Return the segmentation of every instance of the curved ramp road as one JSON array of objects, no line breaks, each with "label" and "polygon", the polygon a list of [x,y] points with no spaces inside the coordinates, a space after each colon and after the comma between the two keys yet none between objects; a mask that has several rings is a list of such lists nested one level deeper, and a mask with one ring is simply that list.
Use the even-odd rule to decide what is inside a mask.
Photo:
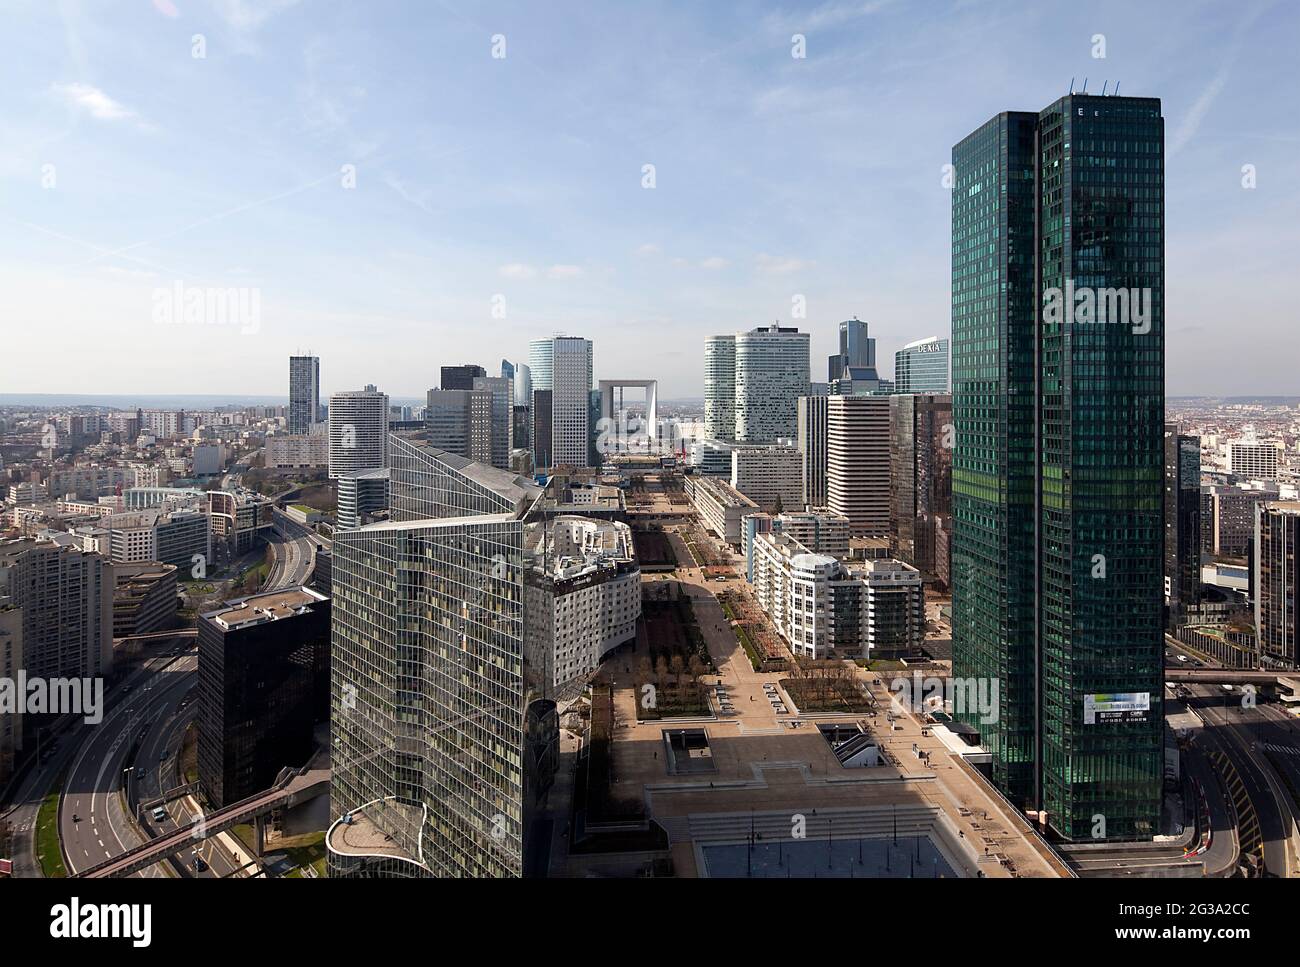
[{"label": "curved ramp road", "polygon": [[[126,811],[123,794],[124,770],[130,765],[134,770],[133,754],[137,746],[149,746],[150,728],[156,721],[168,718],[197,682],[197,655],[189,654],[144,680],[94,729],[74,758],[66,779],[60,807],[59,826],[65,861],[70,874],[94,866],[143,842],[144,838]],[[144,871],[145,876],[167,875],[157,865]],[[140,761],[140,766],[156,771],[161,763]]]}]

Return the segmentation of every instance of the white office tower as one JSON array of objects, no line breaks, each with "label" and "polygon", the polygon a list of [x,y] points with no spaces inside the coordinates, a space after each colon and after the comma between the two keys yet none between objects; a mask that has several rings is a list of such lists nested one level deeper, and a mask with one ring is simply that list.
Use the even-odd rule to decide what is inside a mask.
[{"label": "white office tower", "polygon": [[888,536],[890,525],[890,396],[837,396],[827,397],[827,503],[831,509],[849,518],[853,536],[880,537]]},{"label": "white office tower", "polygon": [[729,441],[735,439],[735,335],[708,336],[705,346],[705,435],[708,439]]},{"label": "white office tower", "polygon": [[949,340],[932,336],[909,344],[895,353],[895,368],[894,391],[898,394],[945,394],[950,392],[949,373]]},{"label": "white office tower", "polygon": [[810,347],[808,334],[774,325],[735,335],[735,440],[742,442],[773,442],[780,438],[794,439],[797,435],[797,402],[799,397],[808,395],[810,384]]},{"label": "white office tower", "polygon": [[[589,447],[591,426],[592,342],[580,337],[558,336],[550,340],[552,350],[544,357],[550,368],[547,374],[548,386],[539,386],[537,364],[533,365],[533,389],[549,389],[551,393],[551,466],[587,467],[589,460]],[[537,358],[532,355],[534,343],[530,347],[530,359]]]},{"label": "white office tower", "polygon": [[389,404],[387,395],[378,391],[374,385],[368,385],[364,390],[339,392],[330,396],[329,413],[329,478],[334,479],[357,471],[384,467],[387,463]]},{"label": "white office tower", "polygon": [[320,393],[319,358],[314,356],[290,356],[289,361],[289,385],[288,430],[289,434],[304,435],[309,433],[312,425],[320,420]]}]

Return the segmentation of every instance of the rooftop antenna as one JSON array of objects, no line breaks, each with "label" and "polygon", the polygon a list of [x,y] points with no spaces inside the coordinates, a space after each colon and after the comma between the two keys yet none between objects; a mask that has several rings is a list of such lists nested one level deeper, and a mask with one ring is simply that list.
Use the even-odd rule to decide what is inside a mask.
[{"label": "rooftop antenna", "polygon": [[1112,96],[1119,96],[1119,91],[1120,83],[1121,82],[1117,81],[1116,87],[1112,93]]},{"label": "rooftop antenna", "polygon": [[1086,90],[1088,78],[1086,76],[1085,79],[1081,93],[1086,95]]},{"label": "rooftop antenna", "polygon": [[1072,96],[1073,92],[1074,82],[1075,78],[1072,76],[1070,84],[1069,92]]},{"label": "rooftop antenna", "polygon": [[1103,82],[1103,88],[1102,97],[1106,96],[1108,81],[1108,79]]}]

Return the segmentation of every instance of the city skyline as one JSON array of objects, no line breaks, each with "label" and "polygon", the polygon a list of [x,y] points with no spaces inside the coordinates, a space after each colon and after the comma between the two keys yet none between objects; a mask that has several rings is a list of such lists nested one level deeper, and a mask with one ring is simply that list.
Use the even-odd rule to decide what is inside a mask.
[{"label": "city skyline", "polygon": [[[32,352],[51,329],[76,343],[113,332],[95,355],[66,360],[68,379],[105,395],[143,386],[158,394],[193,387],[253,395],[282,387],[283,359],[310,334],[326,394],[375,382],[394,398],[421,398],[443,364],[525,357],[528,341],[558,332],[599,334],[594,374],[660,378],[664,399],[701,396],[703,336],[780,322],[810,333],[814,359],[833,351],[838,320],[868,321],[884,358],[922,336],[949,335],[947,147],[1005,105],[1027,110],[1074,89],[1122,82],[1124,94],[1161,96],[1169,122],[1169,395],[1283,393],[1299,337],[1283,326],[1286,240],[1294,238],[1295,201],[1283,193],[1297,171],[1284,131],[1297,110],[1282,93],[1283,50],[1299,15],[1276,4],[1201,9],[1194,19],[1115,4],[1054,11],[961,3],[934,11],[893,3],[811,5],[781,14],[764,8],[597,14],[581,23],[514,7],[486,19],[468,7],[431,24],[417,7],[402,32],[308,3],[175,5],[161,1],[115,16],[79,7],[15,9],[22,45],[0,41],[16,81],[0,175],[6,193],[5,274],[15,355]],[[184,325],[184,301],[193,289],[246,289],[254,322]],[[1215,329],[1230,316],[1234,339],[1265,340],[1275,350],[1254,361],[1250,374],[1221,367]],[[37,391],[38,369],[3,372],[7,392]],[[421,347],[394,358],[376,331]],[[222,375],[185,372],[174,360],[192,358]],[[176,169],[164,159],[201,156],[205,160]],[[794,35],[804,37],[806,57],[792,57]],[[288,37],[295,55],[277,55]]]}]

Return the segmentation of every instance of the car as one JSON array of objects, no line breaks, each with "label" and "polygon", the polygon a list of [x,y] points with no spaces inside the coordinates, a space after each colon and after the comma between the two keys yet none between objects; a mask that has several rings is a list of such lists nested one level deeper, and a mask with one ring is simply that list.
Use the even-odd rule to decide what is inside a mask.
[{"label": "car", "polygon": [[167,821],[168,815],[164,809],[160,806],[153,808],[150,814],[151,818],[154,822],[161,823]]},{"label": "car", "polygon": [[193,868],[196,873],[204,872],[207,869],[207,865],[201,857],[195,855],[193,862]]}]

